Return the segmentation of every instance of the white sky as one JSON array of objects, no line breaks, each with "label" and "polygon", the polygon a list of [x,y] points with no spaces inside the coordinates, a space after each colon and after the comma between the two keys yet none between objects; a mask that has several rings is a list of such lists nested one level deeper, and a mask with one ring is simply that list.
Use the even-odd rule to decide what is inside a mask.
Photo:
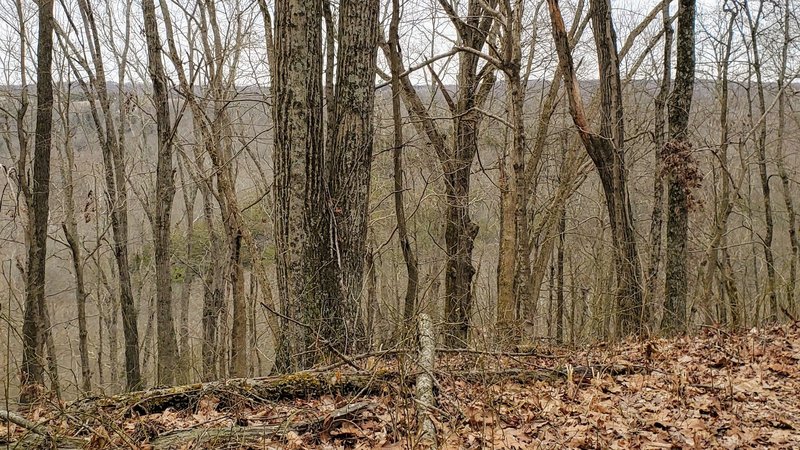
[{"label": "white sky", "polygon": [[[124,0],[93,0],[93,4],[104,36],[104,53],[109,81],[116,81],[118,64],[113,55],[121,47],[125,30],[126,18],[130,18],[131,36],[131,51],[128,60],[129,69],[126,80],[137,82],[146,80],[146,62],[139,0],[133,0],[129,14]],[[402,19],[403,47],[406,66],[410,66],[451,48],[454,35],[452,27],[436,0],[405,0]],[[238,65],[239,84],[264,83],[267,79],[266,55],[262,19],[255,0],[224,0],[217,2],[219,20],[224,30],[232,17],[241,16],[246,31],[246,48]],[[0,1],[0,84],[18,84],[20,80],[20,40],[16,6],[14,1]],[[537,18],[532,17],[535,7],[541,0],[531,0],[526,3],[528,24],[524,38],[529,44],[532,33],[538,33],[532,78],[547,77],[555,63],[546,5],[541,7]],[[701,73],[713,69],[712,65],[703,66],[703,62],[713,60],[711,53],[712,47],[705,28],[712,32],[726,24],[715,11],[719,6],[718,2],[710,0],[698,0],[698,56]],[[615,10],[617,31],[622,42],[630,31],[657,4],[659,0],[611,0]],[[177,5],[182,4],[185,11],[192,11],[195,0],[169,0],[172,7],[172,18],[178,30],[176,37],[185,55],[188,41],[194,41],[197,25],[189,23]],[[34,79],[35,59],[36,8],[33,0],[23,0],[25,25],[28,38],[27,61],[28,81]],[[582,76],[595,77],[592,67],[591,33],[588,29],[583,38],[584,45],[576,51],[576,59],[583,58]],[[80,37],[70,30],[61,3],[57,2],[56,15],[63,29],[68,30],[77,47],[81,47]],[[442,60],[432,66],[441,73],[445,82],[452,82],[453,61]],[[642,47],[662,27],[658,17],[637,42]],[[655,67],[662,49],[660,44],[654,47],[651,64],[646,60],[641,69],[641,76],[648,77],[648,67]],[[572,20],[572,6],[578,0],[560,0],[566,21]],[[64,0],[78,26],[80,26],[76,0]],[[415,82],[425,83],[429,74],[421,70],[415,77]],[[625,63],[630,64],[642,51],[632,51]],[[57,64],[63,64],[64,59],[56,57]],[[673,13],[677,7],[677,1],[673,0]]]}]

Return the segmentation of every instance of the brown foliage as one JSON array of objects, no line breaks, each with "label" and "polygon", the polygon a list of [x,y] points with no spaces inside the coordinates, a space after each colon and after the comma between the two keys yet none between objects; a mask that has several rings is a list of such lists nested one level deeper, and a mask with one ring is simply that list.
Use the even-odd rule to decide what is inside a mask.
[{"label": "brown foliage", "polygon": [[[429,412],[443,448],[790,448],[800,441],[800,399],[796,394],[800,386],[800,323],[775,328],[732,334],[710,327],[700,336],[627,343],[611,348],[597,347],[548,357],[468,353],[442,358],[437,370],[437,406]],[[180,448],[413,448],[417,439],[414,401],[399,381],[393,390],[361,396],[343,393],[272,401],[259,401],[239,395],[236,390],[218,390],[179,408],[169,408],[162,412],[121,418],[122,411],[111,410],[85,417],[69,408],[31,411],[32,421],[44,420],[53,434],[82,439],[87,448],[157,448],[167,437],[185,433],[199,440]],[[0,426],[0,443],[8,435],[12,441],[26,439],[24,429]],[[519,373],[542,371],[544,365],[557,365],[565,369],[551,370],[555,377],[519,377]],[[397,369],[395,360],[372,360],[373,370]],[[465,369],[485,376],[456,376]],[[346,377],[350,374],[336,372],[331,377]]]},{"label": "brown foliage", "polygon": [[702,187],[703,176],[699,169],[697,162],[692,153],[692,144],[683,141],[675,140],[670,140],[664,144],[662,151],[663,163],[662,176],[670,176],[681,186],[687,197],[687,205],[689,209],[698,208],[702,206],[702,200],[693,193]]}]

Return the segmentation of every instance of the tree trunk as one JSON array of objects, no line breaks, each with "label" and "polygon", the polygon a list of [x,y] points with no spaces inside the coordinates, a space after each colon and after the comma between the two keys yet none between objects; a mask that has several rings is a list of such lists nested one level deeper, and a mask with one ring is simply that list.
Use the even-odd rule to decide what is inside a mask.
[{"label": "tree trunk", "polygon": [[[113,247],[119,278],[120,302],[122,314],[125,354],[126,388],[131,391],[142,387],[142,383],[139,353],[138,321],[131,282],[128,252],[128,215],[126,165],[123,155],[124,133],[119,133],[111,114],[111,104],[108,96],[105,72],[94,14],[90,4],[84,0],[80,0],[78,4],[85,21],[85,34],[94,67],[94,77],[90,86],[83,84],[85,91],[99,101],[102,113],[102,118],[97,110],[94,102],[90,102],[90,108],[102,151],[106,185],[106,195],[109,208],[113,238]],[[124,130],[125,118],[125,102],[120,102],[119,130]],[[120,79],[124,79],[125,67],[119,67]],[[123,54],[120,59],[124,62],[127,55]]]},{"label": "tree trunk", "polygon": [[[721,189],[714,213],[714,229],[707,253],[703,295],[709,311],[715,306],[718,311],[717,318],[723,323],[727,323],[727,312],[724,300],[726,293],[731,303],[730,308],[731,326],[738,327],[738,314],[733,306],[736,302],[735,285],[728,275],[729,261],[726,261],[727,255],[720,261],[720,251],[727,252],[724,244],[728,229],[728,223],[729,217],[733,210],[734,203],[731,198],[731,187],[732,177],[728,167],[729,151],[728,95],[729,97],[728,78],[730,57],[732,50],[732,41],[736,15],[732,13],[727,25],[725,43],[722,60],[719,67],[720,78],[719,83],[719,93],[720,111],[719,115],[720,133],[719,155],[720,167]],[[714,279],[718,270],[720,275],[719,299],[716,305],[712,305],[712,294]],[[739,186],[733,186],[738,192]]]},{"label": "tree trunk", "polygon": [[[515,264],[516,252],[515,202],[511,176],[508,169],[507,157],[505,153],[499,163],[498,188],[500,192],[500,222],[497,275],[497,305],[496,310],[497,332],[501,345],[506,346],[505,342],[510,336],[512,322],[517,317],[518,307],[514,295]],[[530,254],[525,254],[526,258],[530,259]]]},{"label": "tree trunk", "polygon": [[[189,183],[185,176],[185,171],[191,169],[183,168],[189,164],[178,164],[178,171],[180,178],[180,183],[183,187],[183,200],[186,211],[186,234],[185,259],[183,263],[184,272],[181,287],[179,306],[179,352],[180,364],[179,373],[180,381],[187,384],[191,379],[192,353],[190,343],[189,309],[192,287],[198,270],[192,262],[194,247],[194,207],[199,183]],[[184,162],[188,159],[183,154]]]},{"label": "tree trunk", "polygon": [[161,57],[162,50],[155,10],[154,0],[142,0],[142,7],[148,59],[148,67],[153,87],[153,100],[156,111],[156,123],[158,139],[156,178],[155,208],[153,227],[155,259],[157,321],[157,384],[162,385],[171,385],[175,380],[178,358],[178,346],[172,310],[172,278],[170,256],[171,210],[175,192],[172,156],[173,131],[170,116],[167,87],[167,80]]},{"label": "tree trunk", "polygon": [[[494,84],[494,68],[489,64],[479,72],[477,68],[480,58],[473,52],[480,52],[485,43],[494,17],[486,13],[481,0],[469,0],[466,19],[458,17],[448,1],[440,0],[441,5],[458,31],[460,45],[469,50],[459,52],[458,97],[451,105],[455,137],[448,147],[443,130],[438,126],[427,110],[407,74],[400,77],[404,100],[419,133],[426,135],[438,158],[444,175],[446,203],[445,250],[447,257],[445,272],[445,346],[458,347],[467,345],[472,302],[472,280],[475,270],[472,264],[472,252],[478,227],[471,219],[469,213],[471,164],[477,152],[478,126],[482,115],[478,109],[486,100]],[[496,3],[492,0],[485,4],[491,6]],[[389,53],[388,48],[384,47],[384,52]]]},{"label": "tree trunk", "polygon": [[566,210],[562,209],[558,227],[558,245],[556,259],[556,337],[556,342],[561,344],[564,340],[564,311],[565,307],[564,290],[564,248],[566,217]]},{"label": "tree trunk", "polygon": [[[410,327],[415,314],[419,285],[419,273],[418,264],[408,234],[404,202],[404,188],[403,181],[404,177],[402,152],[404,148],[403,126],[401,112],[401,101],[402,89],[400,83],[400,75],[402,71],[402,63],[399,40],[400,0],[392,0],[392,13],[389,32],[389,48],[392,79],[391,84],[393,124],[393,164],[394,202],[399,241],[407,272],[407,282],[403,306],[403,312],[404,326]],[[373,276],[375,270],[373,265]]]},{"label": "tree trunk", "polygon": [[[498,295],[497,312],[498,332],[505,345],[515,345],[520,337],[519,314],[522,305],[528,304],[530,291],[529,281],[530,263],[528,192],[531,183],[527,164],[538,166],[540,153],[534,151],[530,161],[526,161],[527,147],[527,138],[524,121],[524,107],[526,87],[522,79],[522,44],[521,37],[524,8],[523,2],[517,1],[512,8],[510,2],[500,3],[500,9],[506,20],[502,42],[501,57],[503,61],[503,70],[508,84],[507,95],[507,112],[512,136],[510,149],[512,173],[512,183],[506,182],[505,191],[501,193],[503,232],[501,236],[501,247],[500,257],[504,260],[498,268]],[[540,127],[547,126],[540,123]]]},{"label": "tree trunk", "polygon": [[647,291],[648,299],[645,306],[652,317],[657,291],[659,270],[661,261],[664,206],[663,149],[665,142],[667,115],[666,107],[671,83],[671,62],[673,35],[672,20],[670,16],[670,2],[664,2],[662,11],[663,17],[664,43],[663,68],[661,85],[655,100],[654,135],[655,152],[653,187],[653,205],[649,238],[651,247],[647,277]]},{"label": "tree trunk", "polygon": [[642,325],[642,292],[639,260],[632,220],[632,212],[626,184],[627,176],[624,161],[624,119],[622,105],[618,54],[616,48],[616,40],[608,0],[592,0],[590,8],[600,71],[601,125],[599,134],[592,132],[584,111],[567,34],[557,0],[548,0],[554,38],[570,106],[570,112],[585,148],[596,166],[603,188],[612,231],[617,283],[616,301],[617,305],[617,336],[640,333]]},{"label": "tree trunk", "polygon": [[327,150],[331,167],[325,170],[329,177],[328,186],[331,197],[325,211],[330,212],[331,248],[327,253],[331,258],[330,264],[336,268],[336,284],[324,286],[331,301],[337,303],[340,310],[329,321],[345,325],[331,329],[331,333],[323,336],[343,352],[364,351],[366,334],[361,307],[366,241],[369,219],[368,214],[373,143],[374,84],[378,38],[380,1],[341,0],[339,13],[337,69],[333,115],[328,124],[331,146]]},{"label": "tree trunk", "polygon": [[[473,295],[472,290],[473,277],[476,271],[472,261],[474,242],[479,230],[478,225],[473,222],[470,215],[470,179],[472,163],[478,150],[478,130],[481,117],[480,108],[494,83],[494,74],[492,70],[478,72],[477,68],[480,58],[474,53],[466,51],[459,54],[458,95],[455,104],[453,124],[454,135],[452,151],[441,161],[444,171],[446,205],[447,203],[445,238],[447,257],[445,272],[445,318],[444,343],[446,347],[464,347],[468,345]],[[448,13],[458,29],[461,44],[468,48],[480,51],[487,39],[493,19],[485,13],[481,0],[469,0],[467,7],[467,16],[462,19]],[[492,6],[495,2],[489,1],[487,5]]]},{"label": "tree trunk", "polygon": [[[70,130],[69,97],[63,99],[64,108],[59,109],[61,122],[64,132],[64,153],[61,168],[61,175],[63,180],[65,216],[62,223],[62,229],[70,252],[73,269],[75,273],[75,291],[79,336],[79,349],[81,372],[81,389],[85,394],[91,390],[91,363],[88,350],[88,332],[86,316],[86,301],[88,294],[86,288],[84,272],[84,263],[79,242],[78,228],[75,209],[73,169],[75,168],[74,152]],[[87,205],[93,205],[94,199],[92,192],[90,191]],[[85,218],[87,222],[92,218],[88,214]],[[101,360],[102,348],[97,358]]]},{"label": "tree trunk", "polygon": [[[37,103],[31,200],[30,222],[31,238],[29,243],[26,275],[25,306],[23,326],[23,359],[21,371],[21,388],[20,403],[29,403],[36,399],[38,387],[44,385],[44,371],[41,359],[45,345],[47,308],[45,296],[45,279],[47,235],[49,212],[50,155],[51,151],[53,102],[52,65],[54,20],[53,15],[53,0],[42,0],[39,4],[38,18],[39,22],[37,49]],[[55,358],[54,354],[49,354],[49,358]]]},{"label": "tree trunk", "polygon": [[687,267],[688,215],[690,210],[691,190],[697,187],[700,179],[691,152],[691,145],[688,138],[688,125],[694,87],[695,55],[695,0],[680,0],[677,36],[677,53],[675,85],[669,100],[669,125],[670,141],[663,149],[665,165],[669,174],[668,181],[667,236],[666,265],[665,304],[662,328],[667,334],[681,334],[687,332],[687,290],[688,280]]},{"label": "tree trunk", "polygon": [[209,264],[204,281],[204,296],[201,322],[203,331],[203,338],[201,347],[202,361],[202,374],[203,380],[208,381],[218,378],[220,374],[218,365],[219,355],[218,341],[219,337],[219,320],[223,306],[225,285],[223,263],[224,246],[215,228],[215,222],[213,216],[213,208],[211,198],[212,194],[210,186],[199,184],[202,196],[205,222],[209,232],[210,253]]},{"label": "tree trunk", "polygon": [[328,312],[322,310],[329,301],[321,295],[324,283],[338,283],[330,278],[331,269],[320,264],[327,260],[328,225],[325,212],[328,207],[324,198],[324,163],[322,130],[323,114],[322,109],[321,2],[313,0],[278,0],[275,7],[276,20],[273,96],[273,119],[275,123],[275,151],[276,258],[278,287],[284,337],[278,348],[277,365],[279,370],[292,371],[308,367],[317,360],[315,332],[325,335],[332,324],[322,323]]},{"label": "tree trunk", "polygon": [[796,312],[795,301],[795,293],[797,281],[797,262],[800,251],[800,245],[797,234],[795,209],[790,186],[790,180],[785,165],[784,151],[786,144],[786,110],[787,106],[786,83],[786,75],[787,67],[790,63],[788,50],[793,39],[790,33],[791,10],[789,0],[786,0],[783,6],[784,11],[783,20],[783,41],[781,47],[781,56],[777,82],[778,96],[777,156],[776,162],[782,187],[782,192],[788,217],[788,233],[791,246],[790,270],[786,291],[786,307],[791,311]]},{"label": "tree trunk", "polygon": [[759,25],[763,13],[764,3],[759,3],[758,10],[754,20],[746,1],[744,9],[747,16],[750,34],[752,57],[751,63],[752,69],[756,76],[756,84],[758,103],[758,113],[760,118],[757,123],[756,139],[755,144],[758,157],[758,167],[761,184],[765,224],[765,232],[761,240],[763,248],[767,272],[767,277],[765,285],[765,295],[769,302],[769,313],[767,317],[767,321],[776,321],[778,312],[778,304],[776,288],[776,277],[773,251],[772,246],[773,242],[774,226],[771,198],[770,177],[768,173],[766,152],[767,124],[766,116],[767,111],[762,73],[760,50],[758,41]]}]

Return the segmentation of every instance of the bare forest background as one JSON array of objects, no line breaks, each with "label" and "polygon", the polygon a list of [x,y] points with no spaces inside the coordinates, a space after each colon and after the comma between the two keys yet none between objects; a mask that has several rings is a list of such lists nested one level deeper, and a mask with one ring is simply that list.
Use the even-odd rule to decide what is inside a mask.
[{"label": "bare forest background", "polygon": [[633,336],[683,334],[713,323],[735,329],[800,318],[797,295],[800,120],[800,4],[792,0],[715,2],[572,0],[369,0],[227,0],[13,0],[0,4],[0,343],[1,398],[29,400],[43,387],[67,399],[93,391],[111,393],[145,387],[300,370],[352,354],[414,345],[413,321],[421,311],[433,317],[440,346],[489,350],[531,348],[546,342],[578,347]]}]

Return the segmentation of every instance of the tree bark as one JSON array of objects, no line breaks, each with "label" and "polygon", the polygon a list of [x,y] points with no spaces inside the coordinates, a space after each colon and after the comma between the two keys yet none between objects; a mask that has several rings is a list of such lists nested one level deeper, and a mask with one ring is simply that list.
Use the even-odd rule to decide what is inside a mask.
[{"label": "tree bark", "polygon": [[[45,295],[45,279],[47,248],[47,230],[49,214],[50,172],[50,163],[52,130],[53,98],[52,68],[54,19],[53,14],[54,0],[42,0],[39,4],[38,18],[39,22],[37,49],[37,103],[32,183],[31,184],[31,210],[29,215],[31,234],[28,250],[28,258],[25,279],[26,283],[23,326],[23,359],[21,371],[21,388],[20,403],[29,403],[36,399],[37,387],[44,385],[44,367],[41,360],[44,350],[46,336],[47,310]],[[54,359],[55,355],[49,353],[49,358]]]},{"label": "tree bark", "polygon": [[156,111],[156,122],[158,141],[156,177],[155,209],[153,226],[156,280],[157,336],[157,384],[162,385],[169,385],[174,382],[178,363],[178,346],[172,309],[172,278],[170,258],[171,211],[175,193],[173,165],[173,129],[170,117],[167,80],[161,57],[162,52],[154,0],[142,0],[142,7],[148,59],[148,68],[153,88],[153,101]]},{"label": "tree bark", "polygon": [[600,71],[601,120],[600,133],[592,132],[584,111],[565,26],[557,0],[548,0],[553,34],[569,102],[571,115],[586,150],[596,166],[603,188],[612,231],[617,283],[616,301],[617,305],[617,336],[640,333],[642,326],[642,294],[640,268],[632,219],[632,212],[626,184],[626,171],[624,161],[624,119],[621,97],[621,87],[616,40],[608,0],[591,0],[590,9]]},{"label": "tree bark", "polygon": [[302,325],[283,318],[281,325],[284,337],[278,349],[277,364],[279,370],[293,371],[310,366],[317,360],[315,332],[330,336],[329,330],[337,330],[339,325],[325,322],[328,300],[322,296],[324,284],[339,282],[331,277],[331,268],[322,265],[328,260],[329,240],[324,188],[323,121],[322,101],[321,2],[317,0],[278,0],[275,7],[275,46],[273,94],[273,118],[275,125],[275,151],[276,258],[279,300],[282,315],[299,321]]},{"label": "tree bark", "polygon": [[427,314],[423,313],[419,315],[418,326],[418,338],[419,346],[418,359],[419,373],[416,378],[415,397],[417,408],[417,417],[419,444],[424,448],[436,445],[436,432],[435,425],[429,415],[431,410],[435,407],[434,384],[433,374],[435,367],[435,346],[436,340],[432,321]]},{"label": "tree bark", "polygon": [[751,67],[756,76],[756,87],[758,102],[758,111],[760,119],[757,123],[755,146],[758,157],[758,167],[761,184],[765,224],[765,233],[761,239],[763,248],[767,272],[767,277],[765,285],[765,295],[769,302],[769,308],[768,321],[776,321],[778,312],[778,305],[776,287],[776,279],[773,249],[774,226],[771,197],[771,190],[769,182],[770,177],[768,173],[766,154],[767,124],[766,115],[767,111],[762,74],[762,64],[758,39],[759,25],[763,15],[764,2],[759,3],[755,19],[753,18],[746,0],[743,9],[747,17],[750,36],[750,45],[752,52]]},{"label": "tree bark", "polygon": [[661,86],[654,102],[655,113],[654,120],[654,137],[655,151],[653,187],[653,207],[651,216],[650,239],[650,256],[646,282],[648,299],[645,306],[652,314],[654,306],[661,260],[664,210],[664,193],[665,189],[663,175],[663,147],[666,141],[667,112],[666,107],[671,85],[671,67],[673,36],[672,20],[670,16],[670,2],[664,2],[662,13],[663,17],[664,49]]},{"label": "tree bark", "polygon": [[680,0],[678,14],[676,75],[674,87],[669,99],[669,124],[670,142],[663,148],[665,164],[668,168],[668,193],[665,303],[662,330],[669,334],[681,334],[687,332],[687,256],[688,228],[691,193],[697,181],[688,135],[689,114],[691,110],[695,73],[695,0]]},{"label": "tree bark", "polygon": [[331,258],[330,264],[336,269],[336,284],[325,285],[329,298],[339,306],[329,322],[343,324],[324,336],[345,353],[365,350],[366,333],[361,306],[367,231],[369,219],[368,214],[373,146],[373,115],[375,92],[374,85],[378,40],[380,1],[376,0],[361,1],[353,0],[341,0],[339,14],[337,68],[333,117],[329,117],[328,128],[331,146],[327,150],[331,167],[326,170],[330,195],[326,211],[330,214],[331,248],[327,253]]},{"label": "tree bark", "polygon": [[401,103],[402,88],[400,82],[400,75],[402,71],[402,60],[399,40],[400,0],[392,0],[392,13],[389,31],[389,56],[392,79],[391,84],[393,124],[393,166],[394,200],[399,242],[406,267],[407,275],[407,281],[403,307],[403,317],[405,326],[409,326],[415,314],[419,285],[419,272],[417,260],[408,235],[404,201],[404,184],[403,157],[404,143],[403,126],[401,112]]}]

